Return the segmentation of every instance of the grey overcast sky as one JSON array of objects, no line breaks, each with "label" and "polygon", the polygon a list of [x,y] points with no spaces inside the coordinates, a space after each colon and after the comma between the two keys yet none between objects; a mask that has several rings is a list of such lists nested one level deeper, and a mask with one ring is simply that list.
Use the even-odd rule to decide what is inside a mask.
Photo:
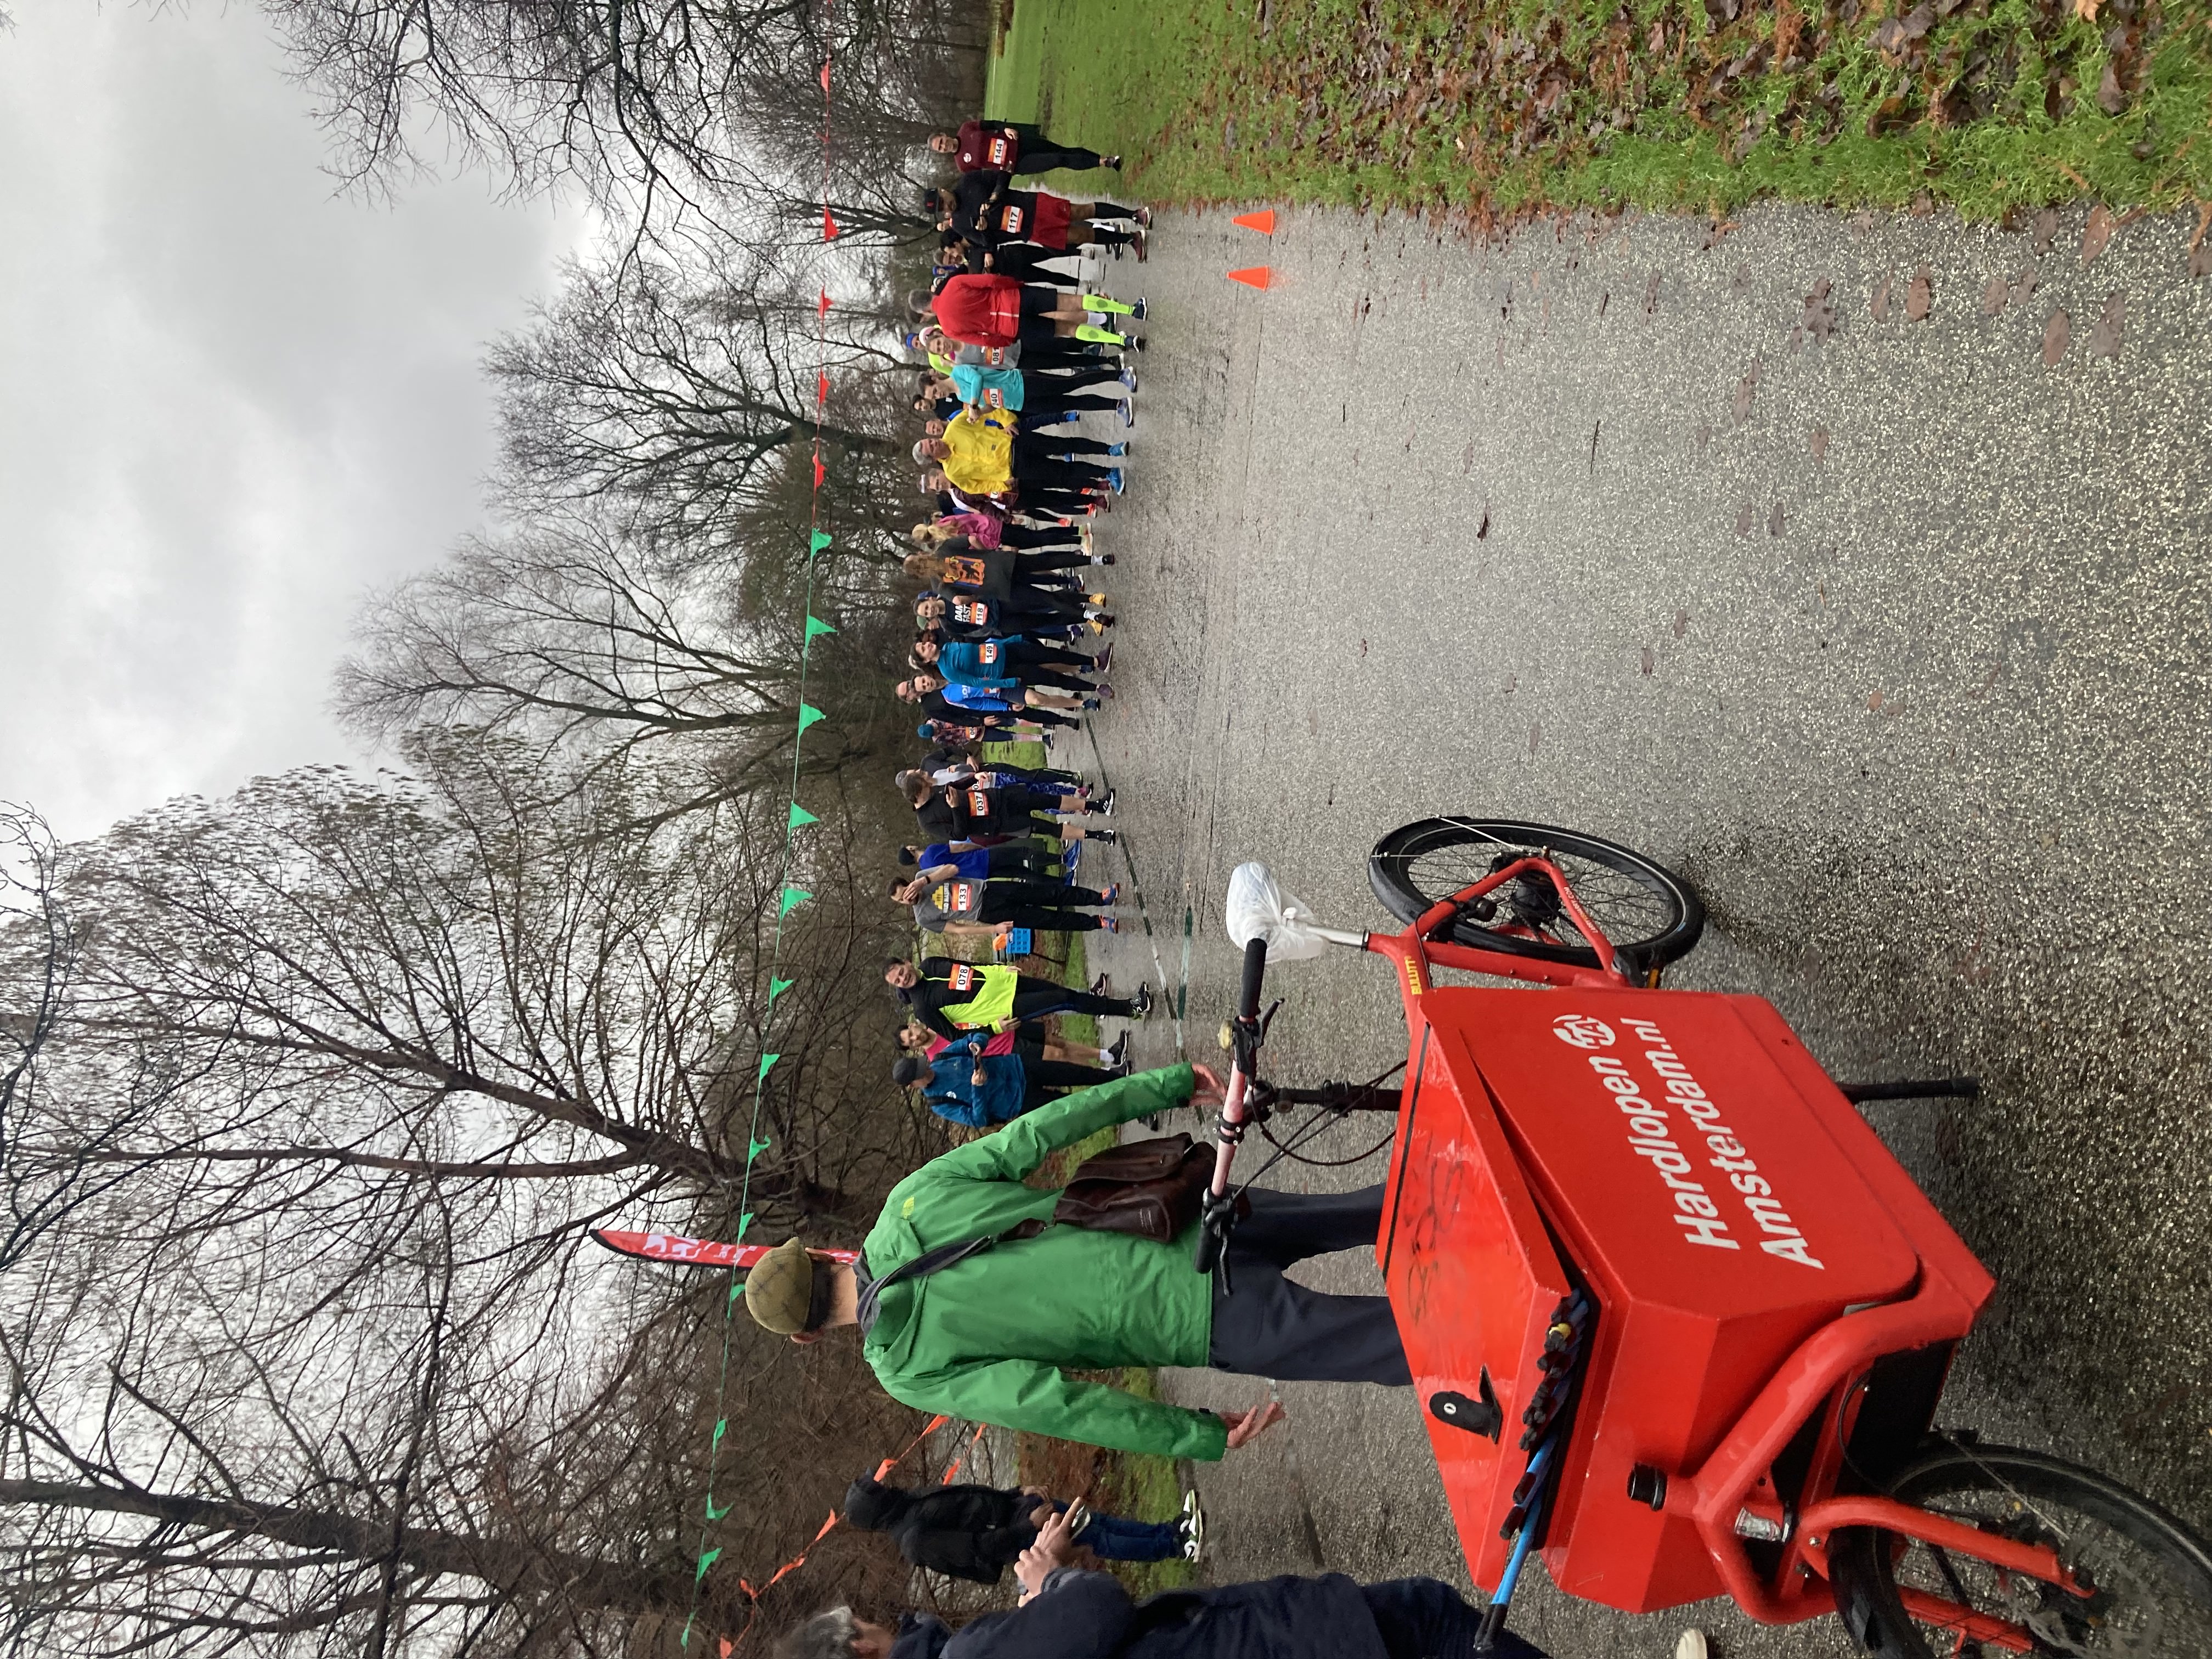
[{"label": "grey overcast sky", "polygon": [[15,31],[0,34],[0,798],[30,801],[72,837],[176,793],[221,793],[259,772],[354,756],[325,714],[328,673],[362,592],[433,562],[480,517],[480,481],[492,462],[491,410],[475,366],[485,341],[518,321],[586,229],[580,209],[497,203],[483,177],[412,185],[390,207],[335,195],[306,92],[285,80],[276,41],[251,4],[179,12],[82,0],[18,0]]}]

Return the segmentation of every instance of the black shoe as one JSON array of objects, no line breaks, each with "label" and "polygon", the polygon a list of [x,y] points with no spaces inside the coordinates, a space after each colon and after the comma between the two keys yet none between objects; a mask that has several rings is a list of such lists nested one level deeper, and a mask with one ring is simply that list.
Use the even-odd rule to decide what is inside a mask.
[{"label": "black shoe", "polygon": [[1086,841],[1110,846],[1115,844],[1117,840],[1117,831],[1109,829],[1087,829],[1083,838]]},{"label": "black shoe", "polygon": [[1153,999],[1149,984],[1141,984],[1129,1000],[1131,1006],[1131,1018],[1143,1019],[1149,1015],[1154,1005]]},{"label": "black shoe", "polygon": [[1092,658],[1092,671],[1103,675],[1109,670],[1113,658],[1114,647],[1109,643]]},{"label": "black shoe", "polygon": [[1109,787],[1103,795],[1090,799],[1086,804],[1089,814],[1099,816],[1107,816],[1112,814],[1115,793]]},{"label": "black shoe", "polygon": [[[1126,1063],[1128,1034],[1125,1031],[1105,1050],[1105,1057],[1113,1066],[1121,1066]],[[1104,976],[1100,978],[1103,984]]]}]

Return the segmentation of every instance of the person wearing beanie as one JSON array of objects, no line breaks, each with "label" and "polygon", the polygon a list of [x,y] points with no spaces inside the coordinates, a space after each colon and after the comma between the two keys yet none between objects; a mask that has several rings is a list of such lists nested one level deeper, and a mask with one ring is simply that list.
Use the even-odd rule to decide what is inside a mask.
[{"label": "person wearing beanie", "polygon": [[864,1476],[850,1484],[844,1503],[844,1519],[855,1529],[888,1533],[908,1563],[921,1569],[981,1583],[996,1584],[1055,1514],[1074,1513],[1071,1529],[1076,1541],[1104,1560],[1156,1561],[1188,1554],[1188,1541],[1199,1534],[1194,1522],[1152,1523],[1100,1514],[1054,1501],[1040,1487],[1007,1489],[965,1483],[916,1492]]},{"label": "person wearing beanie", "polygon": [[990,1128],[1043,1105],[1055,1092],[1088,1087],[1121,1074],[1120,1070],[1045,1058],[1042,1042],[1018,1038],[1009,1053],[986,1054],[987,1034],[973,1033],[949,1045],[933,1060],[907,1054],[893,1063],[892,1080],[902,1088],[921,1087],[924,1103],[937,1116],[972,1127]]},{"label": "person wearing beanie", "polygon": [[[1221,1102],[1220,1081],[1204,1067],[1180,1065],[1118,1079],[1060,1097],[930,1162],[894,1187],[855,1263],[814,1261],[811,1280],[791,1279],[751,1310],[762,1326],[808,1343],[848,1325],[858,1328],[864,1357],[889,1395],[914,1408],[1109,1448],[1213,1462],[1281,1419],[1278,1404],[1219,1414],[1149,1400],[1076,1374],[1123,1367],[1203,1366],[1271,1379],[1412,1384],[1387,1297],[1324,1295],[1288,1279],[1285,1269],[1310,1255],[1375,1245],[1385,1194],[1380,1185],[1351,1194],[1293,1194],[1246,1188],[1251,1212],[1230,1237],[1224,1274],[1200,1275],[1191,1267],[1197,1220],[1169,1242],[1053,1222],[1060,1193],[1025,1181],[1054,1152],[1123,1123],[1189,1104],[1202,1114]],[[971,976],[961,988],[972,1002],[988,1000],[976,964],[946,964]]]}]

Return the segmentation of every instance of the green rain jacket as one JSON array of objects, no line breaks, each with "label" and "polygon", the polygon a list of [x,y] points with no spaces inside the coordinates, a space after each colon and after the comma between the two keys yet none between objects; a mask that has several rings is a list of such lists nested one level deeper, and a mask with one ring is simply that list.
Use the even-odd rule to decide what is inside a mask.
[{"label": "green rain jacket", "polygon": [[[1194,1226],[1172,1244],[1060,1224],[1031,1239],[1006,1243],[933,1273],[886,1286],[863,1352],[887,1393],[912,1407],[1115,1449],[1212,1461],[1224,1455],[1227,1430],[1220,1418],[1069,1376],[1066,1371],[1127,1366],[1206,1366],[1211,1334],[1212,1281],[1192,1268]],[[878,1278],[927,1250],[1050,1216],[1059,1194],[1023,1184],[1049,1154],[1103,1128],[1188,1103],[1194,1083],[1188,1065],[1145,1073],[1066,1095],[927,1164],[894,1188],[862,1250],[869,1273]]]}]

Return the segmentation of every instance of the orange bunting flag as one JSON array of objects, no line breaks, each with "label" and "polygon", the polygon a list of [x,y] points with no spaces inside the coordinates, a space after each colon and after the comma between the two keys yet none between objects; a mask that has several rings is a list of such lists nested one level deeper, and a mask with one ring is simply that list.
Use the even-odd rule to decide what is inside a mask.
[{"label": "orange bunting flag", "polygon": [[1231,221],[1234,225],[1265,234],[1273,234],[1276,228],[1276,215],[1274,210],[1269,209],[1237,216]]},{"label": "orange bunting flag", "polygon": [[822,216],[824,240],[834,240],[840,233],[840,228],[826,206]]},{"label": "orange bunting flag", "polygon": [[819,72],[818,79],[823,90],[826,95],[830,92],[831,62],[825,61]]},{"label": "orange bunting flag", "polygon": [[732,1638],[725,1637],[719,1639],[719,1659],[729,1659],[734,1649],[734,1643]]},{"label": "orange bunting flag", "polygon": [[813,459],[812,467],[813,476],[813,486],[818,490],[826,480],[826,470],[817,453]]},{"label": "orange bunting flag", "polygon": [[825,404],[830,391],[830,385],[826,373],[817,371],[817,404]]},{"label": "orange bunting flag", "polygon": [[824,290],[820,293],[817,306],[817,317],[825,316],[832,306],[831,297]]}]

